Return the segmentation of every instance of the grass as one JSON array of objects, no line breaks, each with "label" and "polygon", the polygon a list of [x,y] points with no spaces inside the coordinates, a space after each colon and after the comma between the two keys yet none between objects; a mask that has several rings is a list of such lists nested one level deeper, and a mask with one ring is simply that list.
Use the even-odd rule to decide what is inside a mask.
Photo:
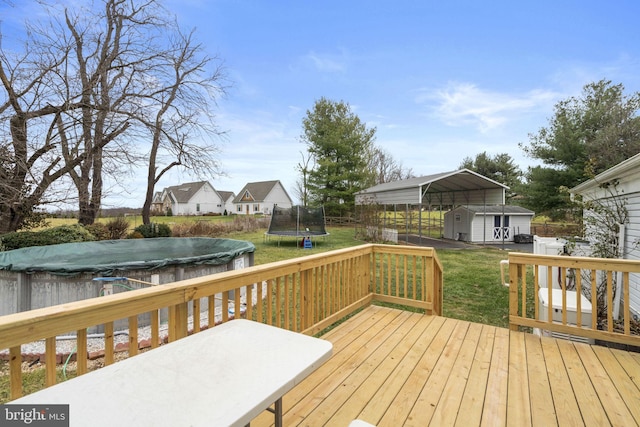
[{"label": "grass", "polygon": [[504,327],[508,327],[509,297],[509,289],[501,284],[499,261],[507,258],[507,253],[499,249],[489,248],[467,250],[438,250],[437,253],[443,265],[444,284],[443,295],[443,316],[472,322]]}]

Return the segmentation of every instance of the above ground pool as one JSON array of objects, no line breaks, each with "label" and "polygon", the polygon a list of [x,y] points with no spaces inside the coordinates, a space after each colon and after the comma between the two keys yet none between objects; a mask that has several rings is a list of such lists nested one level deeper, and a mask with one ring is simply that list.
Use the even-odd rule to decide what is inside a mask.
[{"label": "above ground pool", "polygon": [[64,244],[24,248],[0,253],[0,315],[4,315],[102,296],[105,292],[105,285],[109,283],[109,293],[117,293],[242,268],[253,265],[255,246],[250,242],[230,239],[202,238],[158,238],[113,240]]}]

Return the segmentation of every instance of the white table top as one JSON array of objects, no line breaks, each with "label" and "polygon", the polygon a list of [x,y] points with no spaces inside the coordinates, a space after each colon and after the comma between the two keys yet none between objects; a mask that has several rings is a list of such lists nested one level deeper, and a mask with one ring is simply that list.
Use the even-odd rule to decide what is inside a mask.
[{"label": "white table top", "polygon": [[70,404],[70,425],[79,427],[124,425],[147,426],[244,426],[327,360],[332,353],[332,344],[324,340],[239,318],[215,327],[18,399],[8,403],[15,404]]}]

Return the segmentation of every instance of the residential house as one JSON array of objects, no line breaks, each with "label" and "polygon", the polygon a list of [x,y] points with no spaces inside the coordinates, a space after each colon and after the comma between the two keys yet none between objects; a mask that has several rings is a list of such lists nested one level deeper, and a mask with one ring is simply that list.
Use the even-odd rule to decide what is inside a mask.
[{"label": "residential house", "polygon": [[274,205],[285,208],[292,208],[292,201],[282,184],[279,180],[267,181],[247,183],[233,200],[235,214],[260,214],[271,215]]},{"label": "residential house", "polygon": [[444,214],[444,238],[480,243],[514,242],[514,235],[525,234],[530,234],[531,222],[534,216],[534,212],[519,206],[503,205],[462,205]]},{"label": "residential house", "polygon": [[[619,239],[621,243],[623,259],[640,260],[640,153],[601,173],[595,177],[569,190],[572,196],[580,196],[586,201],[593,201],[604,206],[611,205],[615,202],[625,206],[628,214],[628,222],[620,227]],[[630,273],[630,295],[629,300],[631,311],[640,318],[640,274]],[[586,238],[595,235],[587,230]],[[584,213],[589,216],[589,211]]]},{"label": "residential house", "polygon": [[161,193],[154,198],[154,208],[164,213],[171,212],[172,215],[192,215],[215,214],[223,214],[225,209],[225,201],[218,191],[217,192],[208,181],[201,181],[199,182],[191,182],[165,188]]}]

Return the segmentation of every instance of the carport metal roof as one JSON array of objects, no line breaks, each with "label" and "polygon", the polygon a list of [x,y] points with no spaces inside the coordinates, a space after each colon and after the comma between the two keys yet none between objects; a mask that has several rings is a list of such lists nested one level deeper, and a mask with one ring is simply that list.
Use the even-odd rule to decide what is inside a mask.
[{"label": "carport metal roof", "polygon": [[505,204],[505,192],[509,187],[468,169],[459,170],[381,184],[369,188],[356,193],[356,204],[409,204],[413,205],[420,204],[458,205],[471,204]]}]

